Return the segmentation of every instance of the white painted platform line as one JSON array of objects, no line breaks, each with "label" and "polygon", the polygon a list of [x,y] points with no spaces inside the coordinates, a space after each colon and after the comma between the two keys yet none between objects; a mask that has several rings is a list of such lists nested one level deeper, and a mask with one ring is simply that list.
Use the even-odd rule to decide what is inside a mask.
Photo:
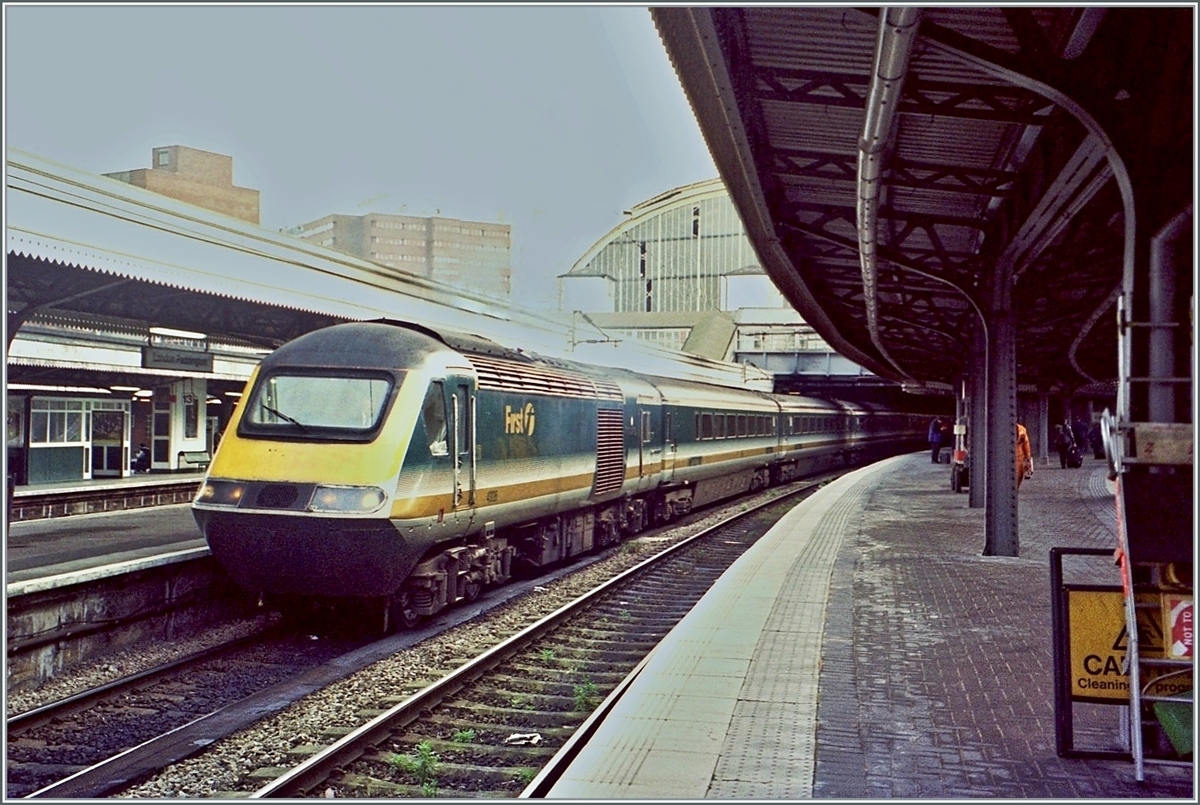
[{"label": "white painted platform line", "polygon": [[858,509],[861,491],[873,486],[896,458],[848,474],[797,506],[724,573],[715,586],[662,641],[650,657],[647,666],[547,797],[554,798],[657,798],[690,799],[731,796],[808,796],[811,790],[821,636],[830,576],[849,515]]}]

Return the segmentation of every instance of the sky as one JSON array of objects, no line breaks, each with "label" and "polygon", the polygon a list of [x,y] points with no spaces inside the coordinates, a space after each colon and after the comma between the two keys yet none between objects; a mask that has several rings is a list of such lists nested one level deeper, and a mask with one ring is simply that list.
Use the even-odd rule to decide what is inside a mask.
[{"label": "sky", "polygon": [[513,301],[532,310],[557,307],[557,277],[623,218],[622,211],[674,187],[717,177],[716,169],[647,9],[643,6],[377,5],[4,5],[4,144],[96,174],[151,167],[152,148],[177,144],[233,156],[234,185],[260,190],[261,226],[278,231],[331,214],[398,213],[506,222],[513,227]]}]

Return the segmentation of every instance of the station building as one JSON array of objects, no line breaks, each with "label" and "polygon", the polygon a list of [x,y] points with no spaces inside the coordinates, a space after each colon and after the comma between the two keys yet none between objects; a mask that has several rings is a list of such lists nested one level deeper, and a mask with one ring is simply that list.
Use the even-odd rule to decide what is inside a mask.
[{"label": "station building", "polygon": [[26,323],[8,351],[8,374],[22,379],[6,385],[7,463],[15,485],[50,483],[133,475],[138,448],[144,445],[149,450],[148,472],[200,469],[214,449],[239,399],[242,387],[265,350],[209,338],[203,334],[152,326],[143,332],[110,324],[98,328],[47,313]]}]

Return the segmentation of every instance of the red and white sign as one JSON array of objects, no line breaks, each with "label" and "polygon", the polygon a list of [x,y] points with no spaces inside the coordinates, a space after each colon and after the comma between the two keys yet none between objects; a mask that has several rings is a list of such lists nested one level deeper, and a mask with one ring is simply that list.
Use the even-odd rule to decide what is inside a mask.
[{"label": "red and white sign", "polygon": [[1173,595],[1163,595],[1163,607],[1167,627],[1166,654],[1173,659],[1192,659],[1194,643],[1194,617],[1193,600],[1191,596]]}]

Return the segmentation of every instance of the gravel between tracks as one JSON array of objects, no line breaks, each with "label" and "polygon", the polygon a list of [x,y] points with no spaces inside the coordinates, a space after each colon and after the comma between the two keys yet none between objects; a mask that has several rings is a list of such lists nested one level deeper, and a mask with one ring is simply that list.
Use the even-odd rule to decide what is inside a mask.
[{"label": "gravel between tracks", "polygon": [[154,668],[183,657],[264,629],[274,618],[268,614],[256,618],[207,627],[202,633],[175,641],[158,642],[145,646],[128,649],[89,663],[61,672],[36,689],[6,692],[6,714],[10,717],[112,681]]},{"label": "gravel between tracks", "polygon": [[305,744],[329,742],[319,737],[331,727],[356,728],[370,719],[381,704],[386,697],[404,696],[456,667],[458,663],[475,656],[668,545],[695,534],[741,508],[783,494],[778,490],[771,491],[716,509],[691,524],[672,529],[669,537],[648,537],[630,542],[636,549],[617,549],[614,554],[585,568],[537,588],[536,592],[509,602],[443,634],[427,640],[309,696],[272,717],[209,747],[203,754],[182,762],[119,795],[126,798],[199,798],[254,791],[267,781],[247,778],[252,771],[270,767],[289,767],[297,762],[287,752]]}]

